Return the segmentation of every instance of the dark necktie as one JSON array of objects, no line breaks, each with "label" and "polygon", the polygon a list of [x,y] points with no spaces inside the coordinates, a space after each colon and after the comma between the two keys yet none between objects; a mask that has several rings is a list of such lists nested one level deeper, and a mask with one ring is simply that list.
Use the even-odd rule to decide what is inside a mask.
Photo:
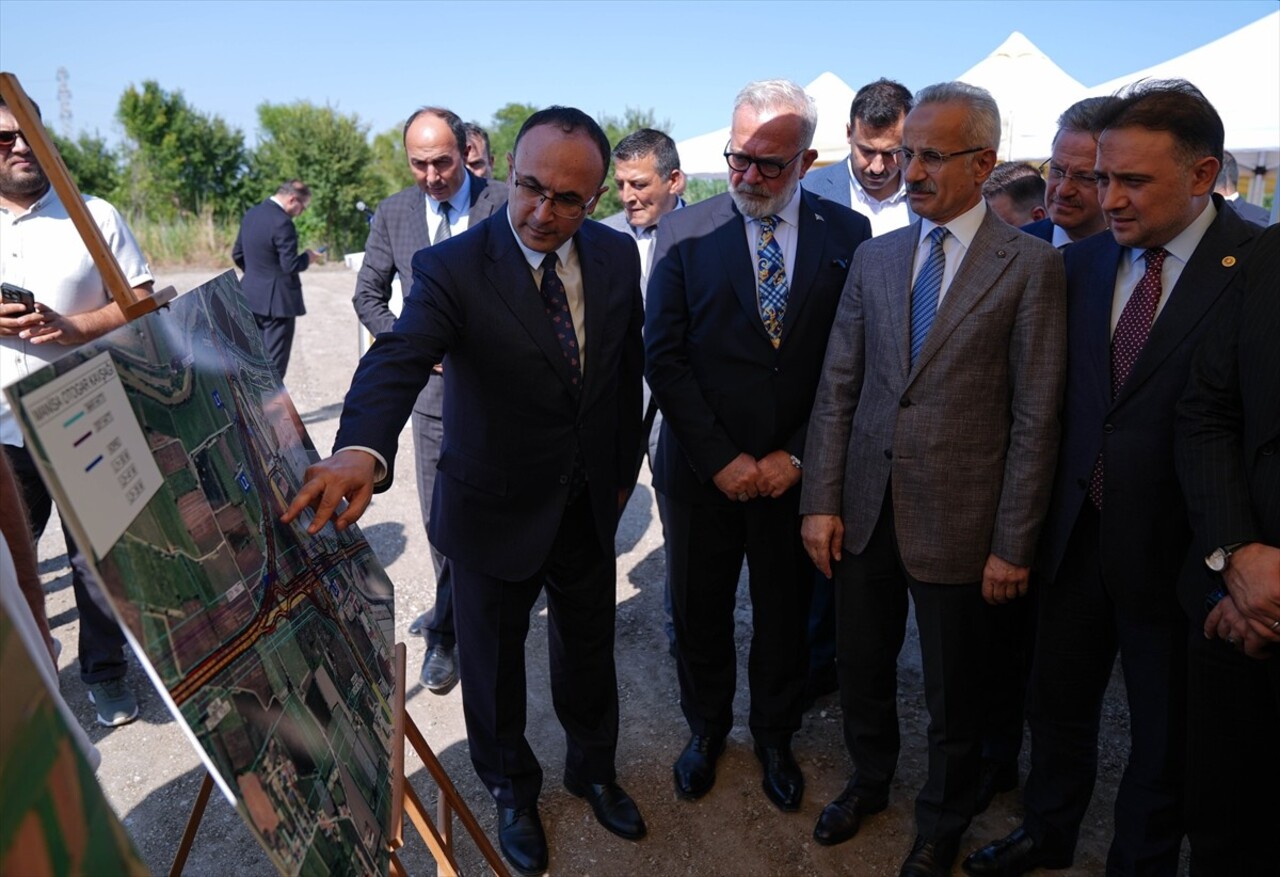
[{"label": "dark necktie", "polygon": [[945,270],[945,255],[942,242],[948,233],[947,228],[939,226],[930,232],[930,250],[912,289],[911,302],[911,333],[910,364],[914,365],[937,313],[943,277]]},{"label": "dark necktie", "polygon": [[[1144,274],[1134,288],[1121,313],[1111,343],[1111,398],[1116,397],[1130,375],[1132,368],[1148,339],[1162,293],[1162,268],[1167,252],[1162,248],[1150,248],[1143,253],[1146,263]],[[1089,486],[1089,497],[1098,509],[1102,508],[1103,463],[1101,452],[1095,463]]]},{"label": "dark necktie", "polygon": [[545,309],[564,356],[572,371],[572,383],[575,388],[580,388],[582,374],[579,348],[565,288],[556,271],[557,254],[553,252],[547,254],[542,263],[543,276],[540,289],[544,302]]},{"label": "dark necktie", "polygon": [[783,254],[774,233],[779,220],[775,214],[760,219],[761,232],[757,246],[757,274],[759,310],[765,328],[774,347],[779,348],[788,295],[788,286]]},{"label": "dark necktie", "polygon": [[433,245],[441,243],[443,241],[448,240],[451,236],[449,217],[451,206],[449,202],[445,201],[439,205],[440,224],[437,229],[436,236]]}]

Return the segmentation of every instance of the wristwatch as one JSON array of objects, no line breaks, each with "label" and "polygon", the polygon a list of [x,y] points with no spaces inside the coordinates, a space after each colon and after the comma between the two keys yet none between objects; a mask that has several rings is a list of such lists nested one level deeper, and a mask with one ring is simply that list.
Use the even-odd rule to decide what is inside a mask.
[{"label": "wristwatch", "polygon": [[1231,556],[1247,542],[1239,542],[1217,548],[1204,558],[1205,563],[1209,570],[1216,573],[1221,573],[1228,567]]},{"label": "wristwatch", "polygon": [[789,457],[790,462],[793,467],[798,470],[803,470],[803,463],[796,455],[792,454]]}]

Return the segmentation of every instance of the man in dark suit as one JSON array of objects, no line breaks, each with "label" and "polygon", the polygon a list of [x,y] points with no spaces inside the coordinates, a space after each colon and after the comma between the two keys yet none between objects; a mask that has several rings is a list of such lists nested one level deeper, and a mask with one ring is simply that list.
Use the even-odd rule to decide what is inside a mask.
[{"label": "man in dark suit", "polygon": [[815,841],[828,846],[854,837],[864,817],[886,808],[899,754],[896,660],[904,640],[909,597],[915,608],[930,718],[927,780],[915,800],[917,835],[901,875],[948,875],[976,802],[985,707],[983,670],[990,607],[1025,595],[1036,540],[1049,496],[1065,367],[1064,284],[1060,255],[1051,247],[1008,226],[986,207],[980,188],[995,164],[1001,128],[997,104],[986,91],[957,81],[921,89],[906,120],[901,159],[917,224],[871,241],[855,257],[834,324],[809,429],[801,510],[804,543],[818,568],[836,577],[838,660],[845,738],[855,770],[843,793],[824,809],[814,830]]},{"label": "man in dark suit", "polygon": [[1185,760],[1186,624],[1173,587],[1191,541],[1185,505],[1173,466],[1173,409],[1186,384],[1191,357],[1257,231],[1211,194],[1222,154],[1223,126],[1218,114],[1199,91],[1184,81],[1142,83],[1101,113],[1095,171],[1102,208],[1111,230],[1067,249],[1068,373],[1061,449],[1037,567],[1043,579],[1027,714],[1032,736],[1031,769],[1024,791],[1024,824],[1007,837],[974,852],[963,863],[971,875],[1020,874],[1035,867],[1069,867],[1096,777],[1099,716],[1117,653],[1121,654],[1130,711],[1131,749],[1117,796],[1107,874],[1175,874],[1182,831],[1182,766]]},{"label": "man in dark suit", "polygon": [[806,657],[806,627],[814,571],[800,543],[797,510],[806,424],[837,299],[855,248],[871,235],[867,219],[799,188],[799,181],[818,154],[811,147],[817,108],[800,87],[784,80],[751,83],[737,95],[727,152],[730,192],[669,214],[660,224],[648,294],[645,330],[648,382],[664,416],[655,467],[655,486],[666,498],[668,555],[682,708],[692,735],[674,767],[676,793],[687,800],[703,796],[714,784],[715,765],[732,725],[735,687],[734,600],[744,555],[748,559],[753,620],[750,666],[750,726],[769,799],[785,812],[799,809],[805,781],[791,751],[791,737],[801,724]]},{"label": "man in dark suit", "polygon": [[1230,207],[1246,220],[1263,227],[1271,224],[1270,214],[1262,207],[1244,200],[1238,192],[1239,172],[1237,161],[1231,152],[1224,151],[1223,162],[1215,188],[1216,192],[1221,195]]},{"label": "man in dark suit", "polygon": [[[404,146],[415,184],[381,201],[372,221],[352,301],[361,322],[374,336],[391,329],[396,317],[389,306],[395,276],[403,286],[412,279],[411,260],[418,251],[463,232],[499,210],[508,195],[505,183],[487,181],[468,172],[464,159],[467,141],[465,124],[455,113],[441,107],[422,107],[409,116],[404,128]],[[426,633],[427,647],[420,675],[422,685],[435,694],[446,694],[458,681],[450,574],[444,555],[430,543],[436,586],[433,608],[411,623],[410,633]],[[415,405],[412,418],[418,491],[424,526],[430,530],[433,488],[441,452],[444,382],[437,381],[424,388]]]},{"label": "man in dark suit", "polygon": [[1280,453],[1280,346],[1280,226],[1261,233],[1239,275],[1220,322],[1209,334],[1193,361],[1190,381],[1177,409],[1175,449],[1177,467],[1194,531],[1193,547],[1180,584],[1181,603],[1190,620],[1188,665],[1189,685],[1187,820],[1192,874],[1266,874],[1280,862],[1280,795],[1280,641]]},{"label": "man in dark suit", "polygon": [[351,504],[335,518],[338,528],[357,520],[375,491],[391,484],[398,434],[435,364],[445,360],[444,438],[430,534],[452,568],[465,716],[473,766],[499,807],[499,847],[520,874],[540,874],[547,866],[547,843],[537,809],[543,772],[524,735],[526,702],[524,644],[535,599],[546,589],[553,705],[568,738],[564,782],[570,793],[588,799],[600,823],[623,838],[638,839],[647,831],[636,805],[615,781],[618,705],[614,656],[615,582],[614,537],[619,513],[632,486],[641,437],[642,307],[636,249],[625,237],[585,219],[602,193],[610,146],[596,122],[578,110],[553,106],[526,119],[509,157],[511,197],[506,210],[461,236],[418,252],[413,261],[414,286],[392,331],[382,333],[362,360],[344,405],[334,456],[314,466],[283,519],[290,522],[310,504],[317,505],[310,533],[325,525],[344,496]]},{"label": "man in dark suit", "polygon": [[1048,241],[1059,249],[1105,230],[1106,224],[1097,196],[1097,181],[1093,170],[1096,151],[1097,122],[1100,112],[1117,100],[1111,96],[1085,98],[1070,106],[1057,118],[1058,129],[1053,139],[1051,157],[1041,169],[1046,178],[1045,205],[1048,214],[1046,218],[1023,226],[1021,230]]},{"label": "man in dark suit", "polygon": [[852,102],[846,131],[851,153],[845,159],[807,174],[802,184],[805,189],[850,208],[868,218],[875,236],[910,224],[914,219],[909,207],[903,176],[895,152],[902,144],[903,121],[913,105],[910,90],[895,81],[882,78],[859,89]]},{"label": "man in dark suit", "polygon": [[293,220],[306,210],[311,198],[311,191],[301,180],[291,180],[281,184],[274,195],[249,210],[243,218],[233,249],[233,260],[243,273],[241,285],[256,322],[263,335],[266,351],[283,382],[289,361],[297,317],[306,314],[299,274],[321,256],[310,249],[299,254],[297,234]]}]

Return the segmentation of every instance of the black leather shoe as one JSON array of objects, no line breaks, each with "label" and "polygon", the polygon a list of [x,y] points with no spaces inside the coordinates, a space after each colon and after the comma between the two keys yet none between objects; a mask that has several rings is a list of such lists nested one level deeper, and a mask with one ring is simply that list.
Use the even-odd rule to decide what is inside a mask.
[{"label": "black leather shoe", "polygon": [[545,833],[536,807],[520,808],[510,808],[500,807],[498,812],[499,834],[499,845],[503,856],[515,872],[526,877],[535,877],[544,873],[548,866],[548,853]]},{"label": "black leather shoe", "polygon": [[789,745],[775,746],[765,746],[757,743],[754,751],[763,768],[763,776],[762,787],[768,799],[784,812],[794,812],[799,810],[804,790],[804,778],[800,768],[795,760]]},{"label": "black leather shoe", "polygon": [[917,836],[910,854],[904,862],[898,877],[950,877],[952,866],[958,852],[959,836],[934,839],[928,839],[923,836]]},{"label": "black leather shoe", "polygon": [[966,873],[980,877],[1015,877],[1039,867],[1058,869],[1071,867],[1073,857],[1049,856],[1034,840],[1023,827],[1019,827],[1006,837],[988,844],[967,856],[961,865]]},{"label": "black leather shoe", "polygon": [[426,653],[420,675],[422,685],[434,694],[445,695],[455,687],[459,680],[459,674],[455,648],[438,645],[429,648]]},{"label": "black leather shoe", "polygon": [[1004,763],[992,760],[982,760],[978,783],[977,798],[973,815],[981,814],[989,808],[996,794],[1011,791],[1018,787],[1019,776],[1017,763]]},{"label": "black leather shoe", "polygon": [[682,752],[673,768],[676,793],[679,798],[686,800],[695,800],[706,794],[714,786],[716,762],[724,750],[725,738],[713,738],[694,734]]},{"label": "black leather shoe", "polygon": [[854,793],[851,781],[841,795],[824,808],[815,826],[813,834],[814,840],[821,845],[828,846],[842,843],[854,837],[860,828],[862,819],[869,815],[883,811],[887,805],[887,801],[873,802]]},{"label": "black leather shoe", "polygon": [[564,781],[565,788],[575,796],[587,800],[600,824],[612,833],[629,840],[639,840],[647,834],[647,827],[633,799],[615,782],[596,784],[580,782],[566,774]]},{"label": "black leather shoe", "polygon": [[427,627],[430,621],[431,612],[424,612],[414,619],[411,623],[408,629],[408,634],[412,636],[426,636]]}]

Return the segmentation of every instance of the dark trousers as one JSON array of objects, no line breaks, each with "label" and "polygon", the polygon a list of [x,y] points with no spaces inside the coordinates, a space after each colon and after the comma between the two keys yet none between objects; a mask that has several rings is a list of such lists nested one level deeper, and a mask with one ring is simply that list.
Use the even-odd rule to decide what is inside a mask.
[{"label": "dark trousers", "polygon": [[682,709],[693,734],[720,738],[732,729],[737,659],[734,636],[736,595],[744,554],[748,564],[752,615],[752,635],[748,664],[750,695],[749,726],[756,741],[763,745],[786,745],[801,725],[805,671],[807,667],[806,626],[814,570],[799,539],[798,488],[777,499],[762,498],[734,505],[694,505],[666,496],[668,568],[676,636]]},{"label": "dark trousers", "polygon": [[[125,677],[127,670],[124,635],[111,613],[97,581],[64,522],[63,533],[72,574],[72,585],[80,622],[78,644],[81,680],[87,684]],[[52,513],[52,499],[27,448],[3,445],[23,494],[31,524],[33,539],[38,543]]]},{"label": "dark trousers", "polygon": [[428,528],[428,541],[435,574],[435,597],[431,614],[426,626],[427,647],[440,645],[452,649],[456,642],[452,592],[452,580],[449,562],[430,541],[429,536],[433,491],[443,440],[443,420],[415,410],[412,415],[418,493],[424,527]]},{"label": "dark trousers", "polygon": [[1191,625],[1188,656],[1189,700],[1187,779],[1187,831],[1190,841],[1192,877],[1218,877],[1280,873],[1280,652],[1263,662],[1248,658],[1219,639],[1206,640],[1199,620]]},{"label": "dark trousers", "polygon": [[906,570],[899,555],[890,501],[888,497],[866,549],[860,554],[848,554],[834,567],[837,622],[837,662],[846,745],[854,763],[854,792],[869,802],[885,802],[901,750],[897,703],[897,660],[904,640],[908,613],[908,596],[914,604],[920,639],[925,699],[930,716],[928,731],[928,775],[916,799],[917,833],[932,839],[958,837],[967,828],[975,805],[983,723],[982,675],[989,616],[979,582],[964,584],[930,584],[915,579]]},{"label": "dark trousers", "polygon": [[283,382],[289,362],[295,331],[296,317],[274,317],[254,314],[255,321],[262,334],[266,353],[276,370],[278,376]]},{"label": "dark trousers", "polygon": [[461,675],[464,714],[473,767],[499,806],[521,808],[535,805],[542,786],[542,770],[526,738],[526,683],[525,646],[531,610],[544,587],[547,594],[550,676],[553,706],[567,737],[565,773],[585,783],[613,782],[618,729],[618,705],[614,650],[616,579],[614,556],[604,554],[595,535],[590,501],[585,493],[566,508],[550,557],[541,573],[520,583],[496,579],[451,560],[460,662],[467,668]]},{"label": "dark trousers", "polygon": [[1107,875],[1175,875],[1182,833],[1182,793],[1186,714],[1186,624],[1174,602],[1174,583],[1170,583],[1169,608],[1153,607],[1151,614],[1138,618],[1120,609],[1102,578],[1099,555],[1100,516],[1087,501],[1071,535],[1058,576],[1041,590],[1036,648],[1026,712],[1032,739],[1031,770],[1024,788],[1025,826],[1033,838],[1054,858],[1073,857],[1080,829],[1096,780],[1101,709],[1118,651],[1121,659],[1130,715],[1131,751],[1116,796],[1113,838],[1108,857]]},{"label": "dark trousers", "polygon": [[1028,596],[997,605],[988,605],[987,610],[990,617],[987,664],[984,672],[986,704],[986,715],[982,749],[983,759],[1001,765],[1012,765],[1016,768],[1024,737],[1025,702],[1035,639],[1035,605],[1040,584],[1033,575]]}]

